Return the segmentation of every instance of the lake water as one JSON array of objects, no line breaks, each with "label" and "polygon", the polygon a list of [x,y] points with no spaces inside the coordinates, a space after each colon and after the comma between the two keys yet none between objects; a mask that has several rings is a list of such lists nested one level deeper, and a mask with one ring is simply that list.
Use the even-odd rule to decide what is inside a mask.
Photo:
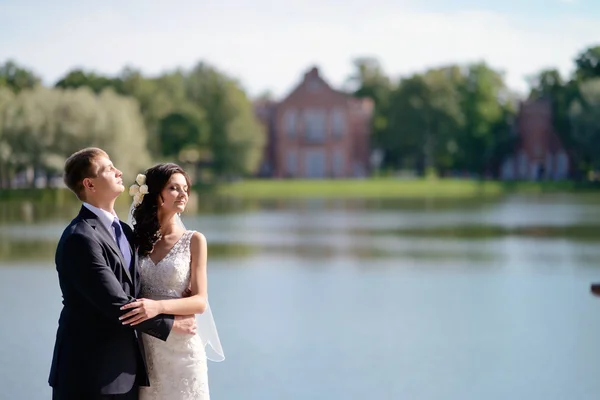
[{"label": "lake water", "polygon": [[[198,212],[184,216],[187,227],[204,232],[209,242],[209,286],[211,302],[227,358],[223,363],[208,363],[212,399],[245,400],[283,399],[290,400],[323,399],[507,400],[596,400],[600,392],[600,299],[589,295],[589,283],[600,280],[600,211],[596,196],[546,195],[542,196],[510,196],[495,200],[332,201],[319,199],[296,201],[218,201],[200,205]],[[52,258],[59,234],[78,209],[75,204],[59,206],[23,203],[2,205],[0,213],[0,298],[2,321],[0,328],[0,399],[49,399],[48,372],[61,301]]]}]

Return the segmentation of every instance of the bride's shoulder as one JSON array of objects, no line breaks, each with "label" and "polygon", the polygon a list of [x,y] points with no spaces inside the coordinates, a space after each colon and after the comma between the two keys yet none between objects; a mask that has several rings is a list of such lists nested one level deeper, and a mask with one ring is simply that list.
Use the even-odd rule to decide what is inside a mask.
[{"label": "bride's shoulder", "polygon": [[206,237],[201,232],[190,230],[188,230],[187,233],[189,237],[190,245],[192,252],[199,251],[201,251],[206,248]]}]

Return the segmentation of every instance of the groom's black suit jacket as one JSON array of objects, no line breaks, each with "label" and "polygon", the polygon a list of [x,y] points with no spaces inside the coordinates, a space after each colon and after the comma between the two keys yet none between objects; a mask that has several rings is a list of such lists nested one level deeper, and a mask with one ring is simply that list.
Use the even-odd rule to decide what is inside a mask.
[{"label": "groom's black suit jacket", "polygon": [[[165,341],[172,328],[174,316],[162,315],[137,325],[135,330],[131,327],[122,325],[118,318],[125,313],[120,307],[134,300],[140,290],[140,279],[137,270],[137,254],[132,248],[131,265],[127,266],[113,236],[93,212],[83,206],[79,214],[65,230],[58,244],[55,258],[59,281],[63,297],[63,308],[60,316],[49,380],[49,385],[62,392],[98,394],[106,395],[126,393],[136,385],[145,386],[149,385],[143,346],[140,336],[141,331]],[[133,233],[128,225],[121,222],[122,228],[130,244],[133,244]]]}]

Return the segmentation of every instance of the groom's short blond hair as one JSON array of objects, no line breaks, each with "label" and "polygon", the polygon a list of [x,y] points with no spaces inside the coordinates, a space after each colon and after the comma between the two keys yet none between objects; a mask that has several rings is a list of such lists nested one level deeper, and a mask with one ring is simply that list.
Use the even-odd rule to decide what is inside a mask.
[{"label": "groom's short blond hair", "polygon": [[78,151],[73,154],[66,160],[64,168],[64,176],[63,178],[66,185],[81,201],[85,201],[83,182],[85,178],[97,177],[97,167],[94,160],[100,156],[109,157],[107,153],[103,150],[98,148],[90,147]]}]

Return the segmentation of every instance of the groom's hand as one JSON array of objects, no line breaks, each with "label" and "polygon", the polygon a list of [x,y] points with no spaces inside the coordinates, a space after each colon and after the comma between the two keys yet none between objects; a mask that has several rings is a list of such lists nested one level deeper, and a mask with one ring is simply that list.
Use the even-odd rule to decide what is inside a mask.
[{"label": "groom's hand", "polygon": [[122,315],[119,319],[123,325],[136,325],[142,322],[155,317],[163,312],[162,307],[162,303],[158,301],[142,298],[134,301],[121,307],[120,310],[132,310]]},{"label": "groom's hand", "polygon": [[196,334],[197,327],[196,322],[196,318],[193,314],[189,316],[175,316],[175,317],[172,329],[180,333],[192,335]]}]

